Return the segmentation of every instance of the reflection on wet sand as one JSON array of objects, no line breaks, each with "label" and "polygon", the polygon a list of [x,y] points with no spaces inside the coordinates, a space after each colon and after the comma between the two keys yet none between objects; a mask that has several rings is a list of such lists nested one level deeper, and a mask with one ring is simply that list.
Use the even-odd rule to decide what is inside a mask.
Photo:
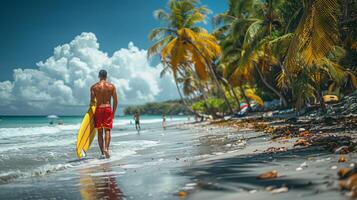
[{"label": "reflection on wet sand", "polygon": [[117,199],[122,200],[124,196],[122,192],[119,188],[117,184],[116,179],[112,172],[110,163],[100,164],[98,167],[93,167],[80,170],[80,192],[82,199],[86,200],[103,199],[109,199],[107,200]]}]

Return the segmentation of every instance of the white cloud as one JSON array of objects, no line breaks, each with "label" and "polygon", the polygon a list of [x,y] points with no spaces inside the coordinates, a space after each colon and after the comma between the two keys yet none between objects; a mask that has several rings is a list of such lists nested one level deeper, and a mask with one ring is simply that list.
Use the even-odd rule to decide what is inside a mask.
[{"label": "white cloud", "polygon": [[88,105],[89,99],[89,87],[98,80],[97,76],[100,69],[105,69],[108,71],[109,81],[116,85],[120,103],[123,104],[138,104],[150,101],[170,99],[177,98],[177,93],[172,78],[168,76],[160,79],[161,65],[155,66],[151,66],[146,56],[147,51],[140,49],[130,42],[127,48],[123,48],[115,52],[110,56],[99,49],[99,44],[96,37],[93,33],[82,33],[74,38],[70,43],[61,45],[55,48],[53,55],[44,61],[38,61],[36,69],[15,69],[13,73],[14,80],[9,80],[0,82],[0,106],[9,110],[20,106],[33,108],[33,110],[46,110],[51,113],[51,109],[68,109],[69,106]]}]

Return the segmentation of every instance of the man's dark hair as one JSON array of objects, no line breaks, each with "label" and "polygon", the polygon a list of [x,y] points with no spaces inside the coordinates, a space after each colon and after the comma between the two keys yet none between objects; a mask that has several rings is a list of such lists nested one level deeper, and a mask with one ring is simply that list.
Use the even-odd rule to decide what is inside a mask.
[{"label": "man's dark hair", "polygon": [[98,77],[104,79],[108,78],[107,77],[107,71],[105,70],[100,70],[99,73]]}]

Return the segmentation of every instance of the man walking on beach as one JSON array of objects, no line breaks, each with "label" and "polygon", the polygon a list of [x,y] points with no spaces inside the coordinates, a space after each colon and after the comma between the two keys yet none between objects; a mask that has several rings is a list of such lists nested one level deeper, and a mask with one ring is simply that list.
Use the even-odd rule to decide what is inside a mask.
[{"label": "man walking on beach", "polygon": [[[91,96],[91,105],[96,104],[96,111],[94,116],[95,126],[98,132],[98,141],[101,152],[103,157],[108,158],[110,157],[109,152],[109,146],[111,137],[110,132],[113,126],[113,121],[114,117],[117,107],[118,102],[117,99],[117,95],[115,86],[107,81],[107,71],[101,69],[98,76],[100,80],[92,86],[90,90]],[[105,142],[103,146],[103,130],[105,130]],[[111,108],[111,98],[113,98],[113,104]]]},{"label": "man walking on beach", "polygon": [[136,113],[134,115],[135,126],[137,131],[140,131],[141,127],[140,126],[140,115],[138,111],[136,111]]},{"label": "man walking on beach", "polygon": [[166,115],[167,114],[163,113],[162,118],[163,122],[162,120],[162,124],[164,131],[166,128]]}]

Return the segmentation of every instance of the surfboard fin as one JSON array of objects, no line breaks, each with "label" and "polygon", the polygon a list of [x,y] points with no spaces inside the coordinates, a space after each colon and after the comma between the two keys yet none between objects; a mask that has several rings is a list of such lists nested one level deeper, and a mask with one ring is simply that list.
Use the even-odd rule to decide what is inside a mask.
[{"label": "surfboard fin", "polygon": [[83,158],[87,156],[85,151],[82,149],[81,148],[82,158]]}]

